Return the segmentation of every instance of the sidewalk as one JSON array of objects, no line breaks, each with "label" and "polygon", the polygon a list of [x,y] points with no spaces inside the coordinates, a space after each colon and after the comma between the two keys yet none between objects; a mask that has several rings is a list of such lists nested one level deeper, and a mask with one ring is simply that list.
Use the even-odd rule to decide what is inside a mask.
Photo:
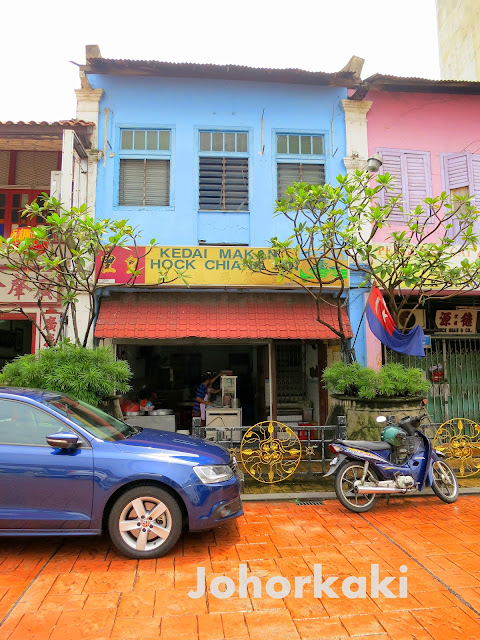
[{"label": "sidewalk", "polygon": [[[317,640],[354,637],[372,640],[479,640],[480,634],[480,496],[463,496],[453,505],[446,505],[434,497],[380,501],[365,517],[346,512],[337,501],[329,500],[318,506],[299,506],[291,502],[246,502],[244,517],[207,533],[186,535],[166,558],[140,562],[124,558],[111,549],[107,538],[37,539],[3,539],[0,546],[0,626],[0,640],[104,640],[186,639],[191,640]],[[315,598],[306,584],[303,598],[294,598],[293,593],[277,600],[271,596],[239,598],[237,594],[225,599],[216,598],[209,592],[195,600],[186,594],[197,585],[197,567],[205,567],[208,585],[214,577],[229,576],[238,585],[238,564],[247,564],[250,576],[260,577],[264,592],[267,579],[274,576],[286,577],[293,585],[294,577],[311,575],[315,564],[322,564],[323,576],[338,575],[341,581],[348,576],[370,576],[371,564],[379,564],[381,579],[392,576],[398,586],[401,565],[407,566],[408,598],[370,597],[348,600],[337,586],[338,598]]]}]

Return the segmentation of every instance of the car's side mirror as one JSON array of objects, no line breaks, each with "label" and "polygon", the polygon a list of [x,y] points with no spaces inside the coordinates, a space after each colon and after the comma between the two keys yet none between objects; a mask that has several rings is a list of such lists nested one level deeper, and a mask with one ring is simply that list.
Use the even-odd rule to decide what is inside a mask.
[{"label": "car's side mirror", "polygon": [[63,433],[58,433],[50,435],[46,437],[47,442],[50,446],[54,448],[69,449],[75,448],[79,446],[79,439],[77,435],[69,432]]}]

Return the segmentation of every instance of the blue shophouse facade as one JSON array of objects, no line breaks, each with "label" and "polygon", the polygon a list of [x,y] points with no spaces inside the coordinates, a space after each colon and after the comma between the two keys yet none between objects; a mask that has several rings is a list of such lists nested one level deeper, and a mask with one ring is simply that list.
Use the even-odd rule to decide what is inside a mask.
[{"label": "blue shophouse facade", "polygon": [[[288,238],[292,228],[284,218],[274,216],[275,202],[287,186],[297,180],[334,182],[336,175],[346,173],[344,161],[346,153],[345,115],[342,103],[354,81],[351,71],[332,74],[297,71],[102,59],[97,51],[82,69],[88,88],[99,96],[98,115],[98,148],[102,153],[97,169],[95,217],[126,219],[141,230],[141,243],[147,245],[153,237],[161,247],[197,247],[202,251],[218,249],[225,255],[226,247],[267,247],[270,237]],[[235,291],[245,295],[270,296],[270,287],[236,288],[230,273],[210,287],[198,287],[193,277],[187,290],[168,289],[168,296],[182,296],[191,300],[200,293],[230,296]],[[321,357],[315,353],[304,354],[302,369],[310,371],[317,390],[309,388],[310,379],[303,382],[303,391],[296,393],[312,403],[316,420],[325,415],[317,372],[328,362],[326,347]],[[261,389],[271,416],[276,413],[283,392],[277,371],[276,389],[257,385],[254,395]],[[248,360],[255,377],[272,380],[272,350],[270,346],[265,372],[260,365],[260,351],[250,355]],[[134,336],[96,331],[96,337],[125,345],[134,344]],[[203,353],[200,367],[222,369],[220,353],[218,364]],[[150,303],[155,292],[145,287],[134,289],[142,305],[147,295]],[[201,343],[209,338],[217,340],[226,334],[210,332],[192,337]],[[287,349],[280,357],[286,359],[285,372],[299,358]],[[241,356],[229,355],[230,369],[241,369]],[[156,337],[167,348],[168,340],[179,337],[160,332]],[[158,295],[164,304],[167,289],[160,289]],[[272,280],[272,294],[280,289]]]},{"label": "blue shophouse facade", "polygon": [[[147,244],[153,237],[165,245],[230,244],[264,246],[272,236],[286,237],[291,231],[281,218],[273,216],[277,194],[277,163],[323,165],[326,182],[344,172],[345,140],[344,115],[341,100],[346,97],[346,88],[212,79],[99,75],[88,77],[92,86],[105,90],[100,101],[99,148],[107,151],[98,168],[96,204],[96,216],[126,218],[142,229],[142,238]],[[216,202],[218,211],[210,210],[200,202],[200,168],[202,158],[246,159],[247,175],[247,202],[241,206],[235,201],[230,209],[228,203]],[[121,197],[121,162],[129,159],[141,161],[163,159],[169,163],[168,195],[162,204],[131,204]],[[158,132],[161,138],[158,145],[135,141],[146,132]],[[200,141],[212,134],[212,145]],[[286,137],[290,144],[282,147]],[[215,133],[224,134],[222,140]]]}]

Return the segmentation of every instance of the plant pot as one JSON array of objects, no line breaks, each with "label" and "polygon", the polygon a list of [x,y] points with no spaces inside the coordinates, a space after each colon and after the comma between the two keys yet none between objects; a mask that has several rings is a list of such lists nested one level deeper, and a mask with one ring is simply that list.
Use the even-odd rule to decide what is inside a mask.
[{"label": "plant pot", "polygon": [[[107,414],[111,415],[119,420],[124,421],[124,417],[120,405],[120,400],[122,396],[118,395],[113,395],[115,396],[110,396],[102,400],[102,408]],[[140,415],[139,411],[137,415]]]},{"label": "plant pot", "polygon": [[380,440],[381,433],[385,425],[375,422],[378,415],[394,415],[397,420],[406,416],[418,415],[423,408],[423,397],[419,396],[399,397],[378,397],[374,399],[365,399],[337,394],[331,394],[331,405],[326,424],[337,424],[337,417],[343,414],[346,418],[347,428],[347,438],[354,440],[365,440],[376,441]]}]

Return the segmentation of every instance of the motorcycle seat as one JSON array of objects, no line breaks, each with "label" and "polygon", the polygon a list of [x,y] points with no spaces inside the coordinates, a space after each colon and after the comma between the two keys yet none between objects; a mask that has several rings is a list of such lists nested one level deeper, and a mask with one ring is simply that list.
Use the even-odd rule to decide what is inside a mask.
[{"label": "motorcycle seat", "polygon": [[359,449],[375,451],[383,451],[391,449],[393,447],[388,442],[380,441],[374,441],[352,440],[338,440],[337,442],[346,446]]}]

